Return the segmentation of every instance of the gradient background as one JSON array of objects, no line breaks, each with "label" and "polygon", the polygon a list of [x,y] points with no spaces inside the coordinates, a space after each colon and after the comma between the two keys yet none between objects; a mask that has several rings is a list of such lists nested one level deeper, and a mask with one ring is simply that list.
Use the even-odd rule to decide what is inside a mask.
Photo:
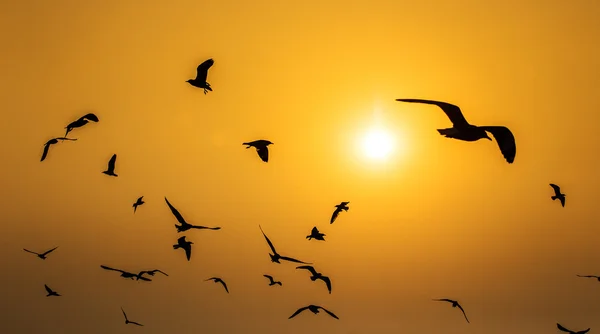
[{"label": "gradient background", "polygon": [[[2,200],[0,333],[305,333],[319,327],[314,333],[556,333],[556,321],[574,330],[600,327],[600,283],[575,274],[600,274],[598,203],[600,84],[600,2],[593,0],[541,1],[259,1],[7,0],[0,3],[1,77]],[[506,164],[495,142],[465,143],[444,138],[435,131],[451,124],[437,107],[395,102],[394,98],[441,99],[459,105],[473,124],[510,126],[518,141],[515,164]],[[375,123],[395,133],[399,147],[385,164],[366,159],[355,142]],[[271,264],[259,223],[281,253],[307,261],[332,279],[333,293],[329,296],[322,282],[313,283],[292,264]],[[171,247],[178,237],[165,195],[190,223],[222,226],[223,230],[184,232],[195,245],[191,263]],[[72,131],[78,141],[53,146],[46,161],[39,163],[43,144],[88,110],[97,113],[101,122]],[[98,267],[102,264],[133,271],[159,268],[171,275],[146,283],[128,281]],[[211,57],[216,61],[207,78],[215,90],[206,95],[186,83],[199,63]],[[274,142],[268,165],[240,143],[263,138]],[[288,321],[297,308],[314,303],[334,311],[341,320],[308,312]],[[461,301],[472,323],[468,325],[458,310],[430,299],[447,297]],[[551,200],[550,182],[561,185],[568,198],[566,209]],[[350,210],[328,225],[334,204],[350,200]],[[118,154],[115,179],[101,174],[113,152]],[[327,235],[324,243],[304,239],[314,225]],[[23,251],[23,247],[41,252],[59,246],[44,262]],[[146,327],[124,326],[120,306]],[[228,296],[219,285],[201,280],[211,276],[221,276],[231,288]],[[134,215],[130,206],[142,194],[147,203]],[[283,281],[283,287],[268,287],[264,273]],[[44,283],[64,296],[45,298]]]}]

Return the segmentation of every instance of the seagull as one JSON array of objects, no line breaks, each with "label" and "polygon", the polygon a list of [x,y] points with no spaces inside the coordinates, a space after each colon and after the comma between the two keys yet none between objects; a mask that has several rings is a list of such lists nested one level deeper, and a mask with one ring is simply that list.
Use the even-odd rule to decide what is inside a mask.
[{"label": "seagull", "polygon": [[176,249],[181,248],[185,250],[186,256],[188,261],[190,261],[191,256],[192,246],[193,242],[185,240],[186,236],[182,236],[177,240],[177,244],[173,245],[173,249]]},{"label": "seagull", "polygon": [[396,99],[396,101],[418,103],[431,104],[436,105],[442,109],[453,124],[453,128],[441,129],[436,130],[441,134],[448,138],[452,138],[465,141],[476,141],[483,138],[492,140],[487,134],[488,131],[493,135],[497,142],[501,152],[508,163],[513,163],[516,155],[516,146],[515,139],[512,133],[507,127],[501,126],[477,126],[469,124],[463,115],[459,107],[452,104],[438,101],[418,99]]},{"label": "seagull", "polygon": [[98,117],[94,114],[93,113],[89,113],[72,122],[64,128],[66,128],[65,138],[67,136],[69,132],[76,128],[82,127],[90,121],[94,122],[98,122],[99,121]]},{"label": "seagull", "polygon": [[58,143],[58,140],[67,140],[74,141],[78,140],[75,138],[59,137],[48,140],[47,142],[46,142],[44,147],[42,156],[40,161],[44,161],[46,159],[49,149],[50,146]]},{"label": "seagull", "polygon": [[558,185],[554,184],[550,184],[550,186],[554,189],[555,195],[550,198],[553,200],[559,199],[561,203],[562,207],[564,207],[565,206],[566,196],[565,194],[561,193],[560,188]]},{"label": "seagull", "polygon": [[600,280],[600,276],[592,275],[577,275],[578,277],[589,278],[596,278],[599,282]]},{"label": "seagull", "polygon": [[331,282],[328,276],[325,276],[315,270],[314,267],[310,266],[299,266],[295,268],[298,269],[305,269],[311,272],[312,276],[310,277],[311,281],[315,281],[318,279],[320,279],[325,282],[325,283],[330,294],[331,294]]},{"label": "seagull", "polygon": [[114,154],[113,155],[109,161],[108,164],[107,170],[102,172],[103,173],[110,176],[114,176],[117,177],[118,175],[114,173],[116,159],[118,155]]},{"label": "seagull", "polygon": [[284,260],[292,262],[300,263],[305,264],[310,264],[312,263],[307,263],[299,260],[288,257],[281,256],[281,255],[277,253],[272,243],[263,231],[259,224],[259,228],[260,228],[262,233],[271,249],[273,253],[273,254],[268,253],[270,257],[272,262],[276,263],[280,263],[280,260]]},{"label": "seagull", "polygon": [[307,309],[314,313],[315,314],[319,313],[319,309],[321,309],[325,311],[327,313],[334,318],[339,320],[339,319],[335,314],[320,306],[312,305],[308,305],[310,306],[303,307],[299,309],[293,314],[288,318],[290,319],[294,317],[303,311]]},{"label": "seagull", "polygon": [[154,276],[156,272],[159,272],[166,276],[170,276],[169,275],[162,271],[158,269],[153,269],[155,270],[141,271],[137,274],[136,280],[138,280],[143,277],[144,274],[147,274],[151,276]]},{"label": "seagull", "polygon": [[467,322],[470,323],[463,308],[462,307],[458,302],[450,299],[432,299],[435,301],[444,301],[452,303],[452,307],[458,307],[462,312]]},{"label": "seagull", "polygon": [[116,271],[121,273],[121,275],[120,276],[124,278],[129,278],[133,280],[135,277],[137,281],[138,280],[140,279],[146,281],[151,281],[151,279],[146,278],[136,274],[122,270],[113,268],[103,265],[100,266],[100,267],[106,270]]},{"label": "seagull", "polygon": [[269,275],[262,275],[267,278],[268,278],[270,282],[269,281],[269,286],[272,286],[277,284],[281,286],[282,286],[282,283],[279,281],[274,281],[273,277]]},{"label": "seagull", "polygon": [[127,316],[125,312],[121,306],[121,308],[122,312],[125,318],[125,324],[128,325],[126,324],[131,324],[139,326],[143,326],[143,325],[137,322],[129,321]]},{"label": "seagull", "polygon": [[183,217],[176,208],[172,206],[165,196],[165,200],[172,213],[181,225],[175,225],[177,232],[183,232],[193,228],[197,229],[201,229],[218,230],[222,228],[220,227],[209,227],[194,225],[187,223]]},{"label": "seagull", "polygon": [[45,296],[47,297],[54,296],[61,296],[61,295],[54,291],[46,285],[44,285],[46,290],[49,293]]},{"label": "seagull", "polygon": [[228,288],[226,284],[221,278],[216,277],[212,277],[205,280],[206,281],[213,280],[215,284],[216,283],[221,283],[225,289],[227,293],[229,293]]},{"label": "seagull", "polygon": [[310,240],[313,238],[317,240],[320,240],[325,241],[324,236],[326,235],[324,234],[319,232],[319,231],[316,226],[312,228],[311,233],[311,234],[305,237],[309,240]]},{"label": "seagull", "polygon": [[143,197],[145,196],[142,196],[137,199],[137,201],[133,204],[134,214],[136,211],[137,207],[143,204],[145,204],[144,200],[143,202]]},{"label": "seagull", "polygon": [[336,207],[336,208],[333,213],[330,222],[330,224],[333,224],[339,214],[342,210],[347,212],[349,208],[347,205],[350,203],[348,202],[342,202],[334,207]]},{"label": "seagull", "polygon": [[592,328],[589,328],[586,330],[575,332],[568,329],[567,329],[558,323],[557,324],[557,328],[562,331],[565,332],[572,334],[584,334],[588,332]]},{"label": "seagull", "polygon": [[34,254],[36,254],[40,259],[45,260],[48,254],[52,252],[59,247],[57,246],[43,253],[37,253],[24,248],[22,249],[25,251]]},{"label": "seagull", "polygon": [[191,85],[195,87],[202,88],[204,89],[204,94],[207,94],[207,91],[213,91],[210,85],[207,81],[206,82],[209,68],[214,64],[214,59],[209,59],[200,64],[197,68],[197,74],[195,79],[190,79],[186,81]]},{"label": "seagull", "polygon": [[246,142],[241,145],[247,145],[247,149],[251,147],[255,147],[258,154],[262,161],[267,162],[268,162],[269,157],[268,146],[269,145],[275,144],[267,140],[261,140],[258,140],[250,142]]}]

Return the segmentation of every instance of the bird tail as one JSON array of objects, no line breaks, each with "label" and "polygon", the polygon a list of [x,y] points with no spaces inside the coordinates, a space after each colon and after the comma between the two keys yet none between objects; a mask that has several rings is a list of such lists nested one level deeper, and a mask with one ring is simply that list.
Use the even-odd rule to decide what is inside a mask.
[{"label": "bird tail", "polygon": [[247,145],[246,149],[247,147],[247,149],[251,147],[251,145],[249,143],[245,142],[241,144],[243,145]]},{"label": "bird tail", "polygon": [[558,199],[558,196],[552,196],[551,199],[554,200]]},{"label": "bird tail", "polygon": [[448,128],[446,129],[437,129],[437,130],[440,134],[445,136],[446,137],[453,138],[453,136],[456,132],[456,130],[452,128]]},{"label": "bird tail", "polygon": [[313,238],[310,236],[306,236],[307,239],[310,240]]},{"label": "bird tail", "polygon": [[317,277],[313,276],[310,277],[311,281],[316,281]]}]

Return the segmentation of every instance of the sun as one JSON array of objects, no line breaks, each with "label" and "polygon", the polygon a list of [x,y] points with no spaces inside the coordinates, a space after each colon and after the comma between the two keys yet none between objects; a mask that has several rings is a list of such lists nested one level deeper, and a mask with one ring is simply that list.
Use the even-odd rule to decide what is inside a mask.
[{"label": "sun", "polygon": [[361,139],[361,147],[364,155],[371,160],[386,160],[394,150],[395,144],[395,139],[390,132],[383,128],[379,127],[375,127],[368,130]]}]

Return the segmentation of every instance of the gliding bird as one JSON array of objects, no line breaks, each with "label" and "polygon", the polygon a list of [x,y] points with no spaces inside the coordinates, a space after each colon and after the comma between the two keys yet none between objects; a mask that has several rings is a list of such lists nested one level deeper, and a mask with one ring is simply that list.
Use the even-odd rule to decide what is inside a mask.
[{"label": "gliding bird", "polygon": [[311,272],[312,276],[310,277],[311,281],[315,281],[318,279],[322,280],[326,285],[329,292],[331,295],[331,282],[328,276],[325,276],[315,270],[314,267],[310,266],[299,266],[295,268],[298,269],[305,269]]},{"label": "gliding bird", "polygon": [[350,203],[348,202],[342,202],[334,207],[336,207],[336,209],[334,211],[330,220],[330,224],[331,224],[335,221],[339,214],[342,210],[347,212],[349,208],[347,205]]},{"label": "gliding bird", "polygon": [[191,256],[192,246],[193,242],[185,240],[186,236],[182,236],[177,240],[177,244],[173,245],[173,249],[176,249],[181,248],[185,250],[185,253],[188,261],[190,261]]},{"label": "gliding bird", "polygon": [[141,271],[137,274],[136,280],[138,280],[143,277],[144,274],[147,274],[151,276],[154,276],[156,272],[159,272],[166,276],[170,276],[169,275],[162,271],[158,269],[153,269],[155,270]]},{"label": "gliding bird", "polygon": [[443,301],[452,303],[452,307],[458,307],[462,312],[467,322],[470,323],[463,308],[462,307],[458,302],[450,299],[432,299],[435,301]]},{"label": "gliding bird", "polygon": [[589,328],[585,330],[576,332],[571,330],[567,329],[558,323],[557,324],[557,328],[562,331],[565,332],[572,334],[584,334],[588,332],[592,328]]},{"label": "gliding bird", "polygon": [[58,140],[65,140],[74,141],[78,140],[76,138],[58,137],[56,138],[54,138],[47,141],[44,147],[42,156],[40,161],[44,161],[46,159],[49,149],[50,146],[58,143]]},{"label": "gliding bird", "polygon": [[334,318],[339,320],[339,319],[335,314],[320,306],[314,305],[308,305],[310,306],[303,307],[299,309],[287,319],[290,319],[294,317],[303,311],[307,309],[314,313],[314,314],[318,314],[319,313],[319,309],[321,309]]},{"label": "gliding bird", "polygon": [[262,275],[267,278],[268,278],[270,282],[269,281],[269,286],[272,286],[277,284],[281,286],[282,286],[282,283],[279,281],[274,281],[273,277],[269,275]]},{"label": "gliding bird", "polygon": [[151,281],[151,279],[146,278],[136,274],[122,270],[109,267],[108,267],[104,265],[99,266],[105,270],[116,271],[121,273],[120,277],[134,279],[135,277],[137,281],[138,280],[140,279],[146,281]]},{"label": "gliding bird", "polygon": [[222,228],[220,227],[210,227],[200,226],[194,225],[187,223],[183,217],[176,208],[172,206],[165,196],[165,200],[172,213],[181,225],[175,225],[177,232],[183,232],[193,228],[196,229],[201,229],[218,230]]},{"label": "gliding bird", "polygon": [[116,160],[117,156],[118,155],[114,154],[113,155],[109,161],[108,163],[107,170],[102,172],[103,173],[110,176],[114,176],[117,177],[118,175],[114,173]]},{"label": "gliding bird", "polygon": [[284,260],[292,262],[300,263],[305,264],[310,264],[312,263],[307,263],[293,258],[281,256],[279,253],[277,253],[272,243],[259,225],[259,229],[260,228],[262,233],[266,240],[273,253],[273,254],[268,253],[270,257],[272,262],[276,263],[280,263],[280,260]]},{"label": "gliding bird", "polygon": [[255,140],[257,141],[247,142],[246,142],[241,145],[247,145],[247,149],[251,147],[255,147],[258,154],[262,161],[267,162],[268,162],[269,156],[268,146],[273,144],[275,144],[267,140]]},{"label": "gliding bird", "polygon": [[137,200],[133,205],[134,213],[135,213],[138,206],[145,204],[144,200],[143,202],[143,197],[145,196],[142,196],[137,199]]},{"label": "gliding bird", "polygon": [[578,277],[589,278],[596,278],[599,282],[600,280],[600,276],[592,275],[577,275]]},{"label": "gliding bird", "polygon": [[143,325],[137,322],[129,321],[127,316],[125,312],[121,306],[121,309],[125,319],[125,324],[128,325],[126,324],[131,324],[139,326],[143,326]]},{"label": "gliding bird", "polygon": [[46,290],[49,293],[45,296],[47,297],[54,296],[61,296],[61,295],[54,291],[46,285],[44,285]]},{"label": "gliding bird", "polygon": [[206,281],[213,280],[215,284],[216,283],[221,283],[225,289],[227,293],[229,293],[228,288],[226,284],[221,278],[216,277],[212,277],[205,280]]},{"label": "gliding bird", "polygon": [[52,252],[59,247],[57,246],[43,253],[37,253],[23,248],[24,251],[34,254],[36,254],[40,259],[45,260],[47,255]]},{"label": "gliding bird", "polygon": [[550,184],[550,186],[554,189],[555,195],[551,197],[552,200],[555,201],[553,200],[559,199],[563,207],[565,206],[566,196],[565,194],[561,193],[560,187],[558,185],[554,184]]},{"label": "gliding bird", "polygon": [[76,128],[82,127],[90,121],[94,122],[98,122],[99,121],[98,117],[94,114],[93,113],[89,113],[72,122],[65,127],[66,129],[65,137],[67,136],[69,132]]}]

